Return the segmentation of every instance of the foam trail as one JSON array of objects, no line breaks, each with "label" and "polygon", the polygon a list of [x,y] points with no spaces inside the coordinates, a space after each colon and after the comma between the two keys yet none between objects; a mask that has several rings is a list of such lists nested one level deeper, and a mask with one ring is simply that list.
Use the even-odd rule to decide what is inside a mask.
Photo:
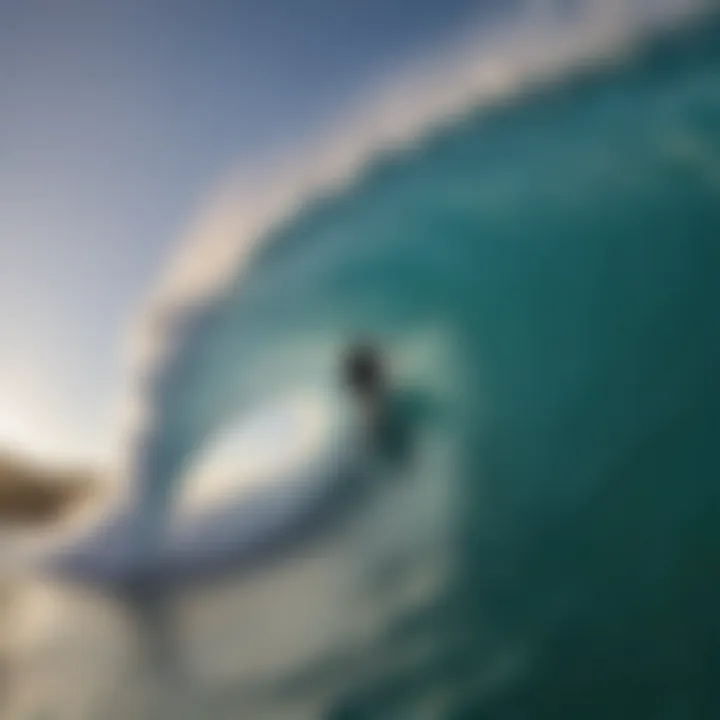
[{"label": "foam trail", "polygon": [[[527,88],[584,70],[588,65],[618,60],[639,47],[645,38],[694,16],[706,4],[689,0],[639,2],[599,0],[577,4],[569,17],[562,4],[533,2],[506,27],[473,35],[455,51],[442,54],[392,83],[348,123],[335,142],[323,143],[325,150],[308,152],[309,162],[292,162],[287,171],[274,175],[269,191],[249,192],[236,182],[218,196],[194,229],[144,318],[134,345],[136,360],[132,378],[135,424],[129,435],[128,467],[124,469],[148,514],[147,524],[152,526],[164,511],[180,477],[211,435],[224,425],[256,394],[278,382],[310,381],[328,372],[336,349],[359,328],[386,334],[404,323],[398,318],[368,319],[373,300],[360,293],[345,298],[337,308],[314,307],[303,312],[279,304],[272,296],[274,286],[302,285],[303,272],[281,261],[264,263],[263,257],[281,253],[283,229],[322,205],[322,199],[339,192],[379,161],[390,151],[401,164],[404,150],[417,147],[447,122],[513,98]],[[375,250],[368,241],[363,248],[344,248],[344,263],[364,263]],[[320,255],[307,252],[301,261],[307,279]],[[321,253],[337,252],[328,244]]]}]

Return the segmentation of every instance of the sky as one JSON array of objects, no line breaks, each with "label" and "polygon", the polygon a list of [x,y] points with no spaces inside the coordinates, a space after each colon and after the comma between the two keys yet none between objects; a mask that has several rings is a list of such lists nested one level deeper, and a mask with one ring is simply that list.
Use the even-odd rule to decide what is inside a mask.
[{"label": "sky", "polygon": [[0,0],[0,446],[19,448],[43,458],[104,462],[118,443],[114,420],[122,387],[122,353],[128,328],[204,198],[223,176],[244,165],[254,166],[279,148],[291,148],[407,62],[424,57],[493,6],[488,0],[121,0]]}]

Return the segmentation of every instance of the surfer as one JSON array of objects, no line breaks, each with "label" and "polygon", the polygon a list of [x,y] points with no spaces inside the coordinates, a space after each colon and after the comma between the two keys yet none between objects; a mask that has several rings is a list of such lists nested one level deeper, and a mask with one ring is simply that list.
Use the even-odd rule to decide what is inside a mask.
[{"label": "surfer", "polygon": [[400,392],[390,390],[388,372],[378,350],[368,342],[351,346],[347,351],[342,362],[342,375],[343,383],[350,392],[358,408],[368,445],[369,452],[384,464],[398,466],[406,464],[412,454],[412,431],[414,424],[409,412],[410,403],[403,400]]},{"label": "surfer", "polygon": [[360,466],[367,482],[362,486],[373,491],[364,498],[369,501],[360,521],[361,528],[356,534],[358,544],[355,551],[365,566],[361,581],[362,587],[376,593],[391,591],[411,563],[413,531],[401,520],[406,501],[412,496],[414,480],[422,480],[423,463],[420,455],[427,437],[421,434],[432,425],[437,432],[439,418],[447,416],[425,388],[404,386],[391,377],[389,367],[377,346],[363,341],[348,347],[341,360],[340,368],[342,385],[351,397],[353,409],[358,416],[363,444]]}]

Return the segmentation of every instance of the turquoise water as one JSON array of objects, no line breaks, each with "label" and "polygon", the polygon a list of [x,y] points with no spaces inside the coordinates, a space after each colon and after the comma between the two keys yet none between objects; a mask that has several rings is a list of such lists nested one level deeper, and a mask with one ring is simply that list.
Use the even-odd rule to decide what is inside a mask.
[{"label": "turquoise water", "polygon": [[406,150],[379,159],[347,190],[318,200],[277,228],[247,271],[217,300],[182,320],[184,343],[151,388],[158,423],[142,444],[136,472],[172,484],[245,402],[285,388],[327,385],[339,348],[354,337],[371,335],[384,348],[399,384],[420,388],[444,408],[442,428],[432,430],[417,465],[358,508],[357,518],[256,579],[196,591],[185,621],[212,605],[233,646],[206,676],[224,680],[193,696],[197,717],[455,718],[713,718],[720,709],[716,680],[720,662],[719,490],[720,390],[720,24],[708,21],[702,27],[656,42],[620,66],[594,69],[495,107],[468,113]]}]

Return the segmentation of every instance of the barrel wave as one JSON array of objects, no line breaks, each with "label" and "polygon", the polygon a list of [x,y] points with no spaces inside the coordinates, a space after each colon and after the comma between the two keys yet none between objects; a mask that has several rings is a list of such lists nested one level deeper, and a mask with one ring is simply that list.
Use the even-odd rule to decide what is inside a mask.
[{"label": "barrel wave", "polygon": [[[471,108],[404,148],[375,158],[346,188],[317,197],[268,230],[261,243],[217,292],[158,319],[172,340],[158,368],[142,379],[147,421],[133,438],[130,470],[147,507],[159,511],[221,431],[257,405],[297,388],[332,393],[338,355],[353,339],[371,337],[386,352],[397,384],[419,389],[442,408],[440,421],[421,436],[419,456],[411,468],[373,484],[347,514],[316,518],[322,533],[307,532],[258,575],[231,591],[232,625],[244,628],[232,652],[237,672],[201,706],[218,717],[419,718],[711,718],[720,708],[715,674],[720,664],[718,608],[720,375],[720,22],[713,15],[683,30],[656,37],[620,64],[583,70],[495,105]],[[213,607],[215,587],[193,600],[194,608]],[[274,618],[263,625],[261,608]]]}]

